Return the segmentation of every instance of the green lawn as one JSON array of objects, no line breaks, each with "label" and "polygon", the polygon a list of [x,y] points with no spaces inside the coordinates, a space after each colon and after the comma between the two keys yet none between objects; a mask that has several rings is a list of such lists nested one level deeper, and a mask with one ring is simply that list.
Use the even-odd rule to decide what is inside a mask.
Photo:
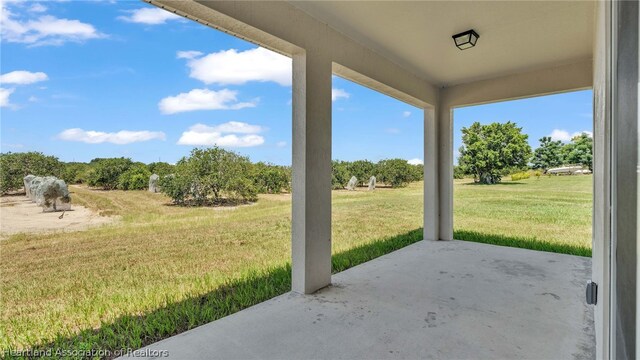
[{"label": "green lawn", "polygon": [[[108,215],[118,215],[121,221],[105,227],[67,234],[17,235],[0,243],[0,291],[0,345],[1,349],[55,346],[69,348],[102,349],[135,348],[216,319],[289,290],[290,230],[290,195],[264,195],[257,204],[231,208],[186,208],[170,206],[164,196],[143,191],[95,191],[73,187],[73,201]],[[586,255],[590,253],[591,176],[533,179],[491,186],[472,185],[455,181],[455,226],[457,238]],[[422,184],[417,183],[403,189],[379,189],[374,192],[333,192],[333,271],[339,271],[422,239]]]},{"label": "green lawn", "polygon": [[[518,241],[526,243],[529,239],[545,246],[536,249],[590,256],[592,211],[592,176],[571,176],[549,177],[544,176],[538,179],[534,178],[514,182],[508,181],[495,185],[478,185],[469,180],[456,180],[454,195],[454,221],[455,237],[459,239],[517,245]],[[514,241],[508,242],[509,237]]]}]

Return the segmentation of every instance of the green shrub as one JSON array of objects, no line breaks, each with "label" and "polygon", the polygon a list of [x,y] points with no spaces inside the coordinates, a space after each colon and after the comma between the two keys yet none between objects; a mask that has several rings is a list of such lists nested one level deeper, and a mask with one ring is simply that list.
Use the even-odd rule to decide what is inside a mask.
[{"label": "green shrub", "polygon": [[411,169],[409,182],[410,181],[411,182],[420,181],[424,179],[424,166],[423,164],[413,165],[409,164]]},{"label": "green shrub", "polygon": [[453,178],[456,179],[464,179],[465,175],[466,175],[460,166],[454,166],[453,169]]},{"label": "green shrub", "polygon": [[147,167],[151,174],[156,174],[160,176],[162,179],[162,177],[173,173],[175,168],[175,166],[165,162],[155,162],[148,164]]},{"label": "green shrub", "polygon": [[289,192],[291,189],[291,170],[289,167],[272,165],[261,162],[257,162],[253,167],[251,177],[254,185],[258,193],[270,193],[275,194],[283,192]]},{"label": "green shrub", "polygon": [[529,179],[531,174],[527,171],[522,171],[524,172],[519,172],[511,174],[511,179],[512,181],[516,181],[520,180]]},{"label": "green shrub", "polygon": [[61,178],[68,184],[76,184],[87,183],[92,169],[88,163],[74,162],[65,163],[61,174]]},{"label": "green shrub", "polygon": [[147,169],[146,165],[138,163],[132,166],[118,177],[118,184],[117,188],[121,190],[142,190],[148,188],[149,180],[150,175],[151,177],[151,172]]},{"label": "green shrub", "polygon": [[117,158],[95,159],[90,162],[92,166],[92,170],[89,175],[88,181],[88,185],[94,187],[99,187],[105,190],[110,190],[118,188],[120,175],[126,172],[134,164],[131,159],[122,157],[123,158]]},{"label": "green shrub", "polygon": [[250,176],[252,169],[252,165],[248,158],[231,151],[215,147],[206,149],[195,148],[188,157],[184,157],[176,164],[174,174],[163,177],[160,183],[161,191],[171,197],[176,204],[185,205],[196,205],[219,204],[226,202],[236,203],[253,201],[257,200],[257,191]]},{"label": "green shrub", "polygon": [[347,173],[348,171],[348,176],[347,183],[351,177],[354,176],[357,178],[357,186],[363,186],[367,185],[370,177],[375,175],[375,164],[370,161],[366,160],[358,160],[351,162],[345,162]]},{"label": "green shrub", "polygon": [[385,160],[381,160],[377,165],[377,172],[379,173],[376,180],[393,187],[401,187],[405,186],[415,178],[415,173],[414,166],[409,164],[405,159],[387,159]]},{"label": "green shrub", "polygon": [[0,154],[0,193],[4,194],[10,191],[14,191],[23,188],[24,184],[23,179],[25,176],[30,174],[38,176],[53,176],[60,177],[64,165],[59,161],[57,157],[51,156],[47,156],[39,152],[13,153],[8,153]]},{"label": "green shrub", "polygon": [[348,166],[348,162],[337,160],[332,160],[332,189],[344,189],[348,182],[351,176],[349,175]]},{"label": "green shrub", "polygon": [[540,170],[535,170],[533,173],[533,174],[536,178],[537,179],[539,180],[540,178],[543,174],[544,173]]},{"label": "green shrub", "polygon": [[185,204],[186,200],[189,196],[190,186],[189,179],[185,176],[177,177],[173,174],[169,174],[171,175],[166,175],[160,178],[158,182],[161,192],[173,199],[174,203],[179,204]]}]

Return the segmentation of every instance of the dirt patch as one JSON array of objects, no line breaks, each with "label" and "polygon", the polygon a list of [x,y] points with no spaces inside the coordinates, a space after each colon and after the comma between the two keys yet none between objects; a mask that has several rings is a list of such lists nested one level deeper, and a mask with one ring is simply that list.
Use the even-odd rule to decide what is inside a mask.
[{"label": "dirt patch", "polygon": [[61,231],[74,231],[83,230],[88,228],[105,224],[115,221],[117,217],[103,217],[82,206],[72,204],[71,210],[65,212],[61,219],[62,212],[57,212],[43,213],[42,208],[38,206],[23,195],[24,196],[4,196],[0,198],[0,240],[3,240],[14,234],[21,233],[47,233]]}]

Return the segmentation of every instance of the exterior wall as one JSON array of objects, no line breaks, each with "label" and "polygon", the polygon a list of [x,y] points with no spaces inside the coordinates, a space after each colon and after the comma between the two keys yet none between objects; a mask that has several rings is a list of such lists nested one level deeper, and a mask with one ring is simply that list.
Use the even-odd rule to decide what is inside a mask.
[{"label": "exterior wall", "polygon": [[615,45],[613,123],[613,149],[614,161],[613,190],[613,233],[615,248],[615,311],[616,315],[615,340],[615,354],[617,359],[635,359],[637,355],[636,344],[636,317],[637,259],[638,255],[637,236],[638,207],[637,198],[638,130],[638,95],[639,7],[636,1],[614,1],[614,21],[616,32],[613,37]]},{"label": "exterior wall", "polygon": [[293,137],[292,224],[292,287],[294,291],[301,293],[311,293],[330,284],[331,280],[331,132],[332,127],[331,120],[331,62],[327,56],[307,52],[293,55]]},{"label": "exterior wall", "polygon": [[610,71],[610,3],[598,2],[596,12],[596,36],[594,44],[594,121],[593,125],[594,135],[594,152],[593,169],[594,173],[593,198],[594,204],[592,222],[593,231],[592,236],[592,280],[598,284],[597,303],[594,310],[596,341],[596,359],[608,359],[610,352],[611,304],[610,300],[611,294],[610,272],[611,266],[611,183],[610,179],[611,169],[611,91],[610,84],[611,80]]},{"label": "exterior wall", "polygon": [[439,172],[438,155],[438,119],[436,109],[424,109],[424,207],[424,221],[423,234],[425,240],[440,240],[439,229],[439,219],[440,215],[439,202],[438,176]]},{"label": "exterior wall", "polygon": [[574,63],[558,66],[481,81],[443,88],[440,95],[440,106],[458,107],[466,106],[531,97],[591,88],[593,84],[593,59],[585,59]]},{"label": "exterior wall", "polygon": [[438,181],[439,205],[439,240],[453,240],[453,110],[451,106],[440,101],[438,108]]}]

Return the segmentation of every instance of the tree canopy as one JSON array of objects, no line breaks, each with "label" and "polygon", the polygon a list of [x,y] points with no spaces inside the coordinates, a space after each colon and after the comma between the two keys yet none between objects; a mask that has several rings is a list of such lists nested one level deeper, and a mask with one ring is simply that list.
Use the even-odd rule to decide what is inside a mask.
[{"label": "tree canopy", "polygon": [[544,136],[540,140],[540,145],[534,152],[531,163],[533,169],[547,169],[563,165],[564,162],[563,145],[561,141],[554,141],[549,137]]},{"label": "tree canopy", "polygon": [[60,177],[64,165],[59,161],[57,157],[44,155],[43,153],[37,152],[13,153],[8,153],[0,154],[0,192],[4,194],[10,191],[18,190],[23,187],[23,177],[30,174],[38,176],[53,176]]},{"label": "tree canopy", "polygon": [[257,201],[257,190],[250,176],[252,165],[248,158],[231,151],[226,150],[216,147],[204,149],[197,148],[191,151],[190,156],[183,158],[176,164],[174,174],[166,176],[160,181],[161,191],[168,195],[178,204],[192,204],[196,205],[217,204],[227,201],[234,202]]},{"label": "tree canopy", "polygon": [[565,163],[570,164],[579,164],[587,167],[591,170],[593,170],[593,139],[588,133],[582,133],[579,135],[574,137],[570,143],[565,145],[562,149],[562,151]]},{"label": "tree canopy", "polygon": [[506,123],[493,123],[485,125],[475,122],[469,127],[462,127],[462,137],[463,145],[460,149],[459,165],[467,174],[473,174],[476,181],[487,184],[493,184],[501,181],[501,171],[510,168],[525,168],[531,155],[531,148],[528,143],[528,135],[522,133],[522,128],[510,121]]}]

